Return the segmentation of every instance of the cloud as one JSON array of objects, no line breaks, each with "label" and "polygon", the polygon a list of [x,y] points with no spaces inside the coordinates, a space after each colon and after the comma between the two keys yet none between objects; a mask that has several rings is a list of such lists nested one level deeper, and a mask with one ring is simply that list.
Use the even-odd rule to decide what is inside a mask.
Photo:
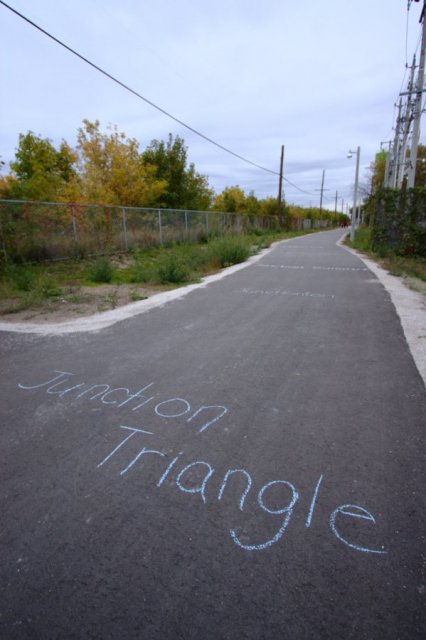
[{"label": "cloud", "polygon": [[[348,147],[362,146],[362,166],[372,161],[381,141],[390,137],[394,116],[394,104],[404,75],[406,51],[406,5],[399,0],[359,0],[355,3],[310,0],[300,3],[285,1],[217,0],[213,3],[196,3],[191,0],[158,0],[154,3],[141,3],[135,0],[56,3],[54,12],[50,0],[29,4],[21,0],[14,3],[14,7],[153,102],[217,142],[260,165],[278,171],[281,144],[285,145],[285,175],[309,195],[287,185],[286,196],[303,205],[315,198],[324,168],[331,193],[342,192],[349,198],[354,166],[345,158]],[[239,161],[216,148],[108,80],[1,6],[1,38],[9,58],[0,60],[3,80],[2,122],[1,153],[5,161],[11,160],[20,134],[30,129],[58,142],[64,137],[72,144],[83,118],[99,119],[104,126],[112,123],[145,146],[154,138],[165,139],[169,132],[183,136],[189,148],[189,155],[199,172],[208,175],[216,191],[234,183],[263,197],[277,192],[277,178]],[[410,60],[419,36],[418,7],[413,3],[409,16],[407,48]]]}]

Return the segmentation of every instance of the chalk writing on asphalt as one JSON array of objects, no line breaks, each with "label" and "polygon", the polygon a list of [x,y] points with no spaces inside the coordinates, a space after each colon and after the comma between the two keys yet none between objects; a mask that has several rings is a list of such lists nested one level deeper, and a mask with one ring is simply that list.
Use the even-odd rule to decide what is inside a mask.
[{"label": "chalk writing on asphalt", "polygon": [[315,270],[334,271],[345,271],[347,272],[368,271],[368,269],[364,267],[327,266],[314,266],[310,267],[301,265],[273,264],[261,263],[257,263],[255,266],[259,268],[263,268],[295,270],[311,269]]},{"label": "chalk writing on asphalt", "polygon": [[308,292],[303,292],[280,290],[272,290],[256,289],[244,288],[236,292],[251,295],[257,295],[280,296],[292,296],[296,297],[317,298],[332,298],[336,297],[332,294],[328,294]]},{"label": "chalk writing on asphalt", "polygon": [[155,382],[151,382],[134,392],[126,387],[114,387],[106,383],[99,383],[93,384],[82,382],[73,383],[73,374],[69,372],[54,370],[54,376],[40,383],[32,384],[18,384],[19,388],[25,390],[41,390],[50,395],[57,395],[59,399],[64,397],[94,403],[99,403],[111,409],[119,409],[124,406],[133,412],[152,412],[162,418],[169,419],[184,418],[185,422],[190,424],[199,433],[203,433],[228,413],[227,407],[220,405],[202,405],[194,409],[186,399],[175,397],[162,400],[153,390]]},{"label": "chalk writing on asphalt", "polygon": [[[236,524],[229,529],[229,536],[236,547],[249,552],[260,551],[270,548],[284,538],[296,508],[303,509],[299,502],[301,495],[294,484],[287,478],[272,479],[258,487],[251,472],[240,467],[220,470],[214,462],[203,459],[188,460],[184,451],[177,452],[155,444],[155,434],[151,427],[143,425],[132,426],[121,424],[119,436],[112,449],[107,451],[97,465],[98,472],[109,472],[119,466],[118,479],[140,478],[140,471],[149,466],[149,478],[154,477],[154,489],[166,491],[177,490],[199,499],[206,508],[216,502],[229,501],[235,494],[235,490],[239,491],[236,505],[237,513],[247,514],[249,524],[243,527]],[[53,376],[37,384],[17,383],[20,390],[40,392],[63,398],[73,393],[75,399],[84,399],[90,402],[100,402],[109,407],[134,411],[146,404],[145,394],[152,393],[153,381],[133,392],[126,387],[114,387],[105,383],[92,385],[78,382],[69,386],[73,373],[56,370]],[[358,535],[365,536],[376,523],[374,516],[363,506],[347,503],[334,507],[328,518],[328,524],[331,534],[348,548],[361,553],[380,555],[388,553],[383,547],[378,548],[359,542]],[[222,405],[203,405],[195,410],[187,400],[182,398],[171,398],[158,402],[158,398],[151,396],[152,403],[151,408],[155,414],[167,419],[185,417],[185,422],[196,422],[196,433],[202,433],[226,415],[228,409]],[[302,497],[308,498],[309,507],[305,517],[305,531],[311,528],[316,516],[318,499],[324,489],[324,476],[322,473],[311,489],[311,495]],[[250,528],[253,522],[260,524],[253,532]],[[362,525],[362,534],[353,524]],[[134,419],[139,414],[131,414]]]}]

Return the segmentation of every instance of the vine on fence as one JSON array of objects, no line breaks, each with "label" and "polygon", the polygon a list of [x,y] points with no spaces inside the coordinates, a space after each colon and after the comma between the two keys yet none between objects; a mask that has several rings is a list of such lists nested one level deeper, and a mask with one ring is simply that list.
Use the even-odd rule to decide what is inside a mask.
[{"label": "vine on fence", "polygon": [[426,256],[426,188],[421,188],[397,190],[389,189],[381,189],[374,194],[373,212],[370,222],[372,229],[372,248],[375,252],[390,246],[398,255],[415,255]]}]

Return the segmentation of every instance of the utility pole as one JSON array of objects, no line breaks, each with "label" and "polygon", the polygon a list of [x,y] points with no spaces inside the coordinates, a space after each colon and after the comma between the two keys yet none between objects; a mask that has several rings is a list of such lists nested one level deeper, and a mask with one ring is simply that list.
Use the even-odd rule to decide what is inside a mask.
[{"label": "utility pole", "polygon": [[411,149],[410,156],[410,169],[407,182],[408,188],[413,188],[415,183],[418,144],[420,132],[420,124],[422,112],[422,97],[424,89],[425,62],[426,46],[426,20],[425,16],[426,10],[426,0],[424,0],[420,21],[422,24],[422,35],[420,57],[418,73],[417,79],[416,94],[414,109],[414,118]]},{"label": "utility pole", "polygon": [[278,211],[279,215],[281,214],[282,202],[282,191],[283,175],[284,153],[284,145],[281,146],[280,168],[279,182],[278,195]]},{"label": "utility pole", "polygon": [[321,192],[320,199],[320,203],[319,214],[321,217],[323,198],[323,193],[324,191],[328,191],[330,189],[324,189],[325,171],[324,169],[322,172],[322,174],[321,189],[317,189],[314,191],[319,191]]},{"label": "utility pole", "polygon": [[[356,165],[355,180],[354,191],[352,212],[351,219],[351,224],[350,239],[352,243],[354,242],[355,230],[356,225],[357,221],[357,208],[358,186],[359,175],[360,155],[360,148],[358,145],[356,153]],[[353,151],[349,151],[348,156],[350,158],[352,157]]]},{"label": "utility pole", "polygon": [[338,192],[336,189],[335,202],[335,215],[337,212],[337,204],[338,196]]},{"label": "utility pole", "polygon": [[400,150],[401,142],[400,137],[402,121],[401,112],[402,114],[402,98],[400,98],[398,109],[398,115],[396,124],[395,131],[394,141],[391,148],[391,157],[388,177],[387,186],[393,189],[396,189],[397,182],[399,159]]},{"label": "utility pole", "polygon": [[416,65],[416,57],[414,54],[410,77],[407,88],[407,100],[405,108],[405,114],[403,118],[403,128],[400,155],[400,164],[398,168],[397,188],[401,188],[405,177],[409,174],[410,161],[407,157],[407,146],[409,133],[413,116],[413,107],[414,105],[411,97],[414,91],[414,77]]}]

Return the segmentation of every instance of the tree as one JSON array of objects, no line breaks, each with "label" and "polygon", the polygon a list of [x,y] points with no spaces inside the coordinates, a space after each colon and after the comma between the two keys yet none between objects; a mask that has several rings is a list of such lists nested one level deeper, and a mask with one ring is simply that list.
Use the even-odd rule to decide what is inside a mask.
[{"label": "tree", "polygon": [[9,164],[12,171],[12,180],[9,179],[9,192],[12,197],[19,199],[44,200],[53,201],[59,197],[67,182],[75,177],[75,169],[74,165],[76,158],[75,154],[64,140],[57,151],[49,139],[40,137],[30,131],[26,134],[20,134],[18,147],[15,156],[15,160]]},{"label": "tree", "polygon": [[369,177],[371,188],[372,193],[375,193],[378,189],[382,188],[384,184],[386,167],[388,152],[382,151],[376,154],[374,163],[370,165]]},{"label": "tree", "polygon": [[204,211],[210,208],[213,198],[213,191],[208,182],[208,178],[195,171],[195,166],[192,162],[185,173],[184,182],[185,180],[185,197],[182,204],[183,208],[193,210],[199,210]]},{"label": "tree", "polygon": [[165,193],[167,185],[165,180],[157,177],[156,168],[144,160],[143,156],[139,152],[139,143],[134,139],[127,139],[124,133],[118,132],[117,127],[109,126],[110,134],[100,132],[100,123],[83,120],[83,127],[79,129],[77,141],[78,163],[78,179],[81,202],[114,204],[126,206],[137,206],[141,207],[156,206]]},{"label": "tree", "polygon": [[269,197],[264,199],[260,203],[261,207],[261,214],[267,216],[274,216],[278,215],[278,202],[276,197]]},{"label": "tree", "polygon": [[166,208],[199,209],[206,209],[210,206],[213,192],[209,186],[207,177],[196,172],[193,162],[187,168],[187,149],[183,139],[170,133],[166,142],[153,139],[143,154],[143,158],[146,163],[155,167],[155,174],[157,179],[166,181],[168,187],[161,197],[161,205]]},{"label": "tree", "polygon": [[105,204],[140,207],[162,207],[206,210],[210,208],[213,196],[207,177],[196,172],[194,164],[187,165],[187,150],[182,138],[170,134],[167,142],[153,140],[145,152],[141,153],[137,139],[127,137],[114,126],[109,126],[106,133],[101,131],[99,121],[84,120],[78,132],[76,149],[72,149],[64,140],[57,150],[49,139],[36,136],[31,132],[20,136],[14,160],[11,164],[11,175],[0,178],[0,197],[7,198],[46,201],[64,201],[85,204]]},{"label": "tree", "polygon": [[[369,196],[384,186],[384,181],[388,152],[382,151],[376,154],[375,161],[370,166],[368,179],[371,185],[370,189],[364,188],[364,195]],[[418,144],[415,186],[417,187],[426,187],[426,145]]]},{"label": "tree", "polygon": [[245,212],[246,199],[244,191],[237,185],[234,186],[226,187],[221,193],[216,196],[213,208],[218,211],[233,213]]}]

